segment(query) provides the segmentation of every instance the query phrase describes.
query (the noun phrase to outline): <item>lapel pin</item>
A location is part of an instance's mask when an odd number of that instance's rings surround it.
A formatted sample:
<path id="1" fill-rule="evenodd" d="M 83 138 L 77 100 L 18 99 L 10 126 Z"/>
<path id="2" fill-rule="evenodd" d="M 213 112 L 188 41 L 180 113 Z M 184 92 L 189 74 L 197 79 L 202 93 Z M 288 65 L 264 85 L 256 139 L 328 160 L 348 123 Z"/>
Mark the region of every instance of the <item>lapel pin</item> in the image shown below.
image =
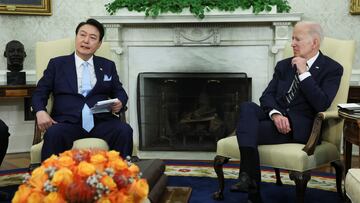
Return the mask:
<path id="1" fill-rule="evenodd" d="M 319 67 L 317 66 L 314 67 L 317 69 L 319 69 Z"/>
<path id="2" fill-rule="evenodd" d="M 100 68 L 101 71 L 104 71 L 102 70 L 104 69 Z"/>

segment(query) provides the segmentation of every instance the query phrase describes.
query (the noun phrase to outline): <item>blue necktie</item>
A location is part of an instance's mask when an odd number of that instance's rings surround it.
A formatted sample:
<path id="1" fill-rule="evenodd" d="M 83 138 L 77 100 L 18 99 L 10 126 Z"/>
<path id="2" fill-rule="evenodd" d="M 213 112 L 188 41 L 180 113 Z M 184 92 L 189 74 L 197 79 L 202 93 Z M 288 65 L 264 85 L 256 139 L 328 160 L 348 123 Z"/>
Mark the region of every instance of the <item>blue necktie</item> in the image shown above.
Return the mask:
<path id="1" fill-rule="evenodd" d="M 85 98 L 91 90 L 90 77 L 90 71 L 88 62 L 84 62 L 82 65 L 83 65 L 82 80 L 82 84 L 81 93 Z M 93 115 L 88 105 L 85 103 L 83 108 L 82 111 L 82 127 L 89 133 L 94 126 L 94 120 Z"/>

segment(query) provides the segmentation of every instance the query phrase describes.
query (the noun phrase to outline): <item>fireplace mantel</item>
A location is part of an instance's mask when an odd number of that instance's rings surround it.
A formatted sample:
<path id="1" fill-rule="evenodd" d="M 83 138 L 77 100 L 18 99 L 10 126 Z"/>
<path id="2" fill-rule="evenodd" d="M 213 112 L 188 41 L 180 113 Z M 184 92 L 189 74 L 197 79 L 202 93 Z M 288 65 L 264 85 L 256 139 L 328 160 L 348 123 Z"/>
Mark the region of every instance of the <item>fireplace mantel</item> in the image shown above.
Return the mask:
<path id="1" fill-rule="evenodd" d="M 181 14 L 172 14 L 162 15 L 155 18 L 145 16 L 141 13 L 124 12 L 111 16 L 92 16 L 104 24 L 106 31 L 104 41 L 110 42 L 113 52 L 113 58 L 117 65 L 120 78 L 129 95 L 128 112 L 128 120 L 134 131 L 135 143 L 139 142 L 138 138 L 137 99 L 137 80 L 139 73 L 146 72 L 245 72 L 252 78 L 252 100 L 256 103 L 272 76 L 275 63 L 282 58 L 282 52 L 286 44 L 290 41 L 293 24 L 301 20 L 302 13 L 269 14 L 235 13 L 219 13 L 207 14 L 204 19 L 198 19 L 189 13 Z"/>
<path id="2" fill-rule="evenodd" d="M 148 24 L 187 23 L 264 23 L 268 22 L 272 23 L 279 22 L 296 22 L 301 20 L 302 13 L 285 13 L 263 14 L 241 13 L 236 13 L 214 12 L 207 14 L 205 18 L 201 19 L 194 17 L 194 15 L 188 12 L 179 14 L 164 14 L 159 16 L 155 18 L 149 17 L 145 17 L 144 13 L 132 12 L 123 12 L 119 14 L 112 16 L 92 16 L 96 19 L 105 24 L 124 24 L 122 25 L 131 24 Z"/>

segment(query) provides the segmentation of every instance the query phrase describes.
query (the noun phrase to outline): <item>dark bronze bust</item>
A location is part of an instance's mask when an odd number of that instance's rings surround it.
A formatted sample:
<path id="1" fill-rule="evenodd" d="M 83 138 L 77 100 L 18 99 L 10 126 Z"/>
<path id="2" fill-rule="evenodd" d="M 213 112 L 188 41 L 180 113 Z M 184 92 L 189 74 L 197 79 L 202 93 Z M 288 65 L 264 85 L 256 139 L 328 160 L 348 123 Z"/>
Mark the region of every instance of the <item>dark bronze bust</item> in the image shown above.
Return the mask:
<path id="1" fill-rule="evenodd" d="M 7 59 L 7 69 L 11 71 L 12 72 L 18 72 L 22 70 L 23 68 L 23 63 L 26 56 L 26 52 L 25 51 L 24 46 L 21 42 L 16 40 L 12 40 L 6 44 L 4 55 Z"/>
<path id="2" fill-rule="evenodd" d="M 10 85 L 22 85 L 26 83 L 26 81 L 25 76 L 26 76 L 25 72 L 20 72 L 23 68 L 23 63 L 26 56 L 26 52 L 25 51 L 24 46 L 21 42 L 16 40 L 12 40 L 6 44 L 6 49 L 5 47 L 4 55 L 7 59 L 7 69 L 11 71 L 7 73 L 7 84 Z"/>

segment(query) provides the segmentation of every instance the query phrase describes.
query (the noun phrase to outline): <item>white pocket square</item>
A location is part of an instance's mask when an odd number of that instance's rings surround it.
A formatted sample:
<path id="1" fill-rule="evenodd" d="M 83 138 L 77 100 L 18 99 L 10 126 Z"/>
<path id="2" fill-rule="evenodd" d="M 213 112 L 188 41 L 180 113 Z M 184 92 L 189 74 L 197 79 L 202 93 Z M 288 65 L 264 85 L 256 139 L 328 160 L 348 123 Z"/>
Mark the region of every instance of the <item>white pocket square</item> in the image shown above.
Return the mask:
<path id="1" fill-rule="evenodd" d="M 104 81 L 111 81 L 112 80 L 112 76 L 109 76 L 105 74 L 103 80 Z"/>

